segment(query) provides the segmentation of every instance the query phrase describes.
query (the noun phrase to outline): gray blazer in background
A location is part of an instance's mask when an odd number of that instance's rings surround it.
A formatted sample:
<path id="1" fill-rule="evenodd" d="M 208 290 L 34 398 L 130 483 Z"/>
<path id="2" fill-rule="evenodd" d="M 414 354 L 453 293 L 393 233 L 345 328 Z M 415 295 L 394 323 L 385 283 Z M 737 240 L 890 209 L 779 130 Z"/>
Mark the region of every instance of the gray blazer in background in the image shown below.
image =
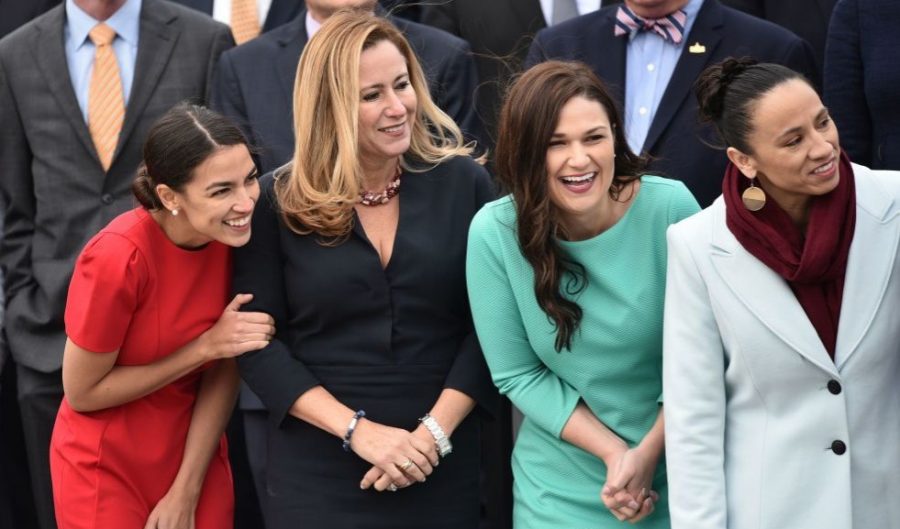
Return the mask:
<path id="1" fill-rule="evenodd" d="M 65 337 L 63 323 L 64 305 L 74 262 L 86 241 L 117 215 L 135 206 L 129 189 L 141 156 L 142 144 L 151 125 L 173 105 L 185 99 L 203 103 L 220 53 L 233 45 L 230 29 L 202 14 L 164 0 L 143 0 L 135 72 L 120 139 L 109 172 L 103 172 L 70 80 L 64 48 L 65 5 L 54 8 L 0 41 L 0 201 L 7 206 L 0 250 L 0 264 L 5 275 L 6 312 L 4 324 L 9 348 L 16 363 L 38 371 L 51 372 L 60 368 Z"/>

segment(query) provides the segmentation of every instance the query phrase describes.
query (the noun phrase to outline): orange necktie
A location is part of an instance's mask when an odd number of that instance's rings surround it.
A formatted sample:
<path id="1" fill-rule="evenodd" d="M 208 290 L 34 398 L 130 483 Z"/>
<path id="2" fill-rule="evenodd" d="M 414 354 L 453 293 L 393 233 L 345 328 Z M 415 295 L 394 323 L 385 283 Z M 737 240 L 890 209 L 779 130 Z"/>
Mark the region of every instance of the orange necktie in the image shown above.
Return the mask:
<path id="1" fill-rule="evenodd" d="M 260 26 L 256 2 L 256 0 L 232 0 L 231 9 L 231 27 L 236 44 L 241 44 L 254 38 L 260 34 Z"/>
<path id="2" fill-rule="evenodd" d="M 125 111 L 123 91 L 118 64 L 112 47 L 112 43 L 116 35 L 115 31 L 104 23 L 99 23 L 90 31 L 89 36 L 96 48 L 95 56 L 88 97 L 88 128 L 104 171 L 109 169 L 122 127 Z"/>

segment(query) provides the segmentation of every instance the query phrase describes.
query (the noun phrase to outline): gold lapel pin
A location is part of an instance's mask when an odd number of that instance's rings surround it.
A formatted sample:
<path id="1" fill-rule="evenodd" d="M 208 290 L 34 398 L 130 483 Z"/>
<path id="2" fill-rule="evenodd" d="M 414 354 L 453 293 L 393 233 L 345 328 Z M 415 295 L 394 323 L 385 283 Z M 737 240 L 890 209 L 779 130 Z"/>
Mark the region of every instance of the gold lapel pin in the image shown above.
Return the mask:
<path id="1" fill-rule="evenodd" d="M 689 52 L 693 54 L 702 54 L 706 52 L 706 47 L 698 42 L 697 42 L 689 47 Z"/>

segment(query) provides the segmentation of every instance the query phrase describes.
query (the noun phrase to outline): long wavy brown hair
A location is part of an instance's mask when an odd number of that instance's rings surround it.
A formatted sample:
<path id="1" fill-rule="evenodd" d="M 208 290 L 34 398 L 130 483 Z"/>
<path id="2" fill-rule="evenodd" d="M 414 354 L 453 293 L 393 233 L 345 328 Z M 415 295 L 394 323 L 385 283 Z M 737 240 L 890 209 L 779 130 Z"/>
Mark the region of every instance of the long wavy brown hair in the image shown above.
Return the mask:
<path id="1" fill-rule="evenodd" d="M 583 314 L 582 308 L 570 298 L 588 286 L 584 265 L 568 258 L 559 247 L 558 236 L 562 231 L 557 210 L 549 197 L 546 155 L 551 138 L 557 126 L 561 109 L 571 98 L 579 96 L 600 103 L 605 110 L 613 130 L 615 159 L 614 176 L 609 192 L 613 200 L 618 200 L 621 190 L 640 177 L 648 160 L 631 152 L 626 140 L 619 111 L 609 91 L 587 65 L 577 62 L 548 61 L 535 66 L 518 77 L 509 88 L 500 116 L 495 157 L 495 167 L 500 185 L 512 195 L 517 215 L 517 235 L 522 253 L 534 270 L 534 286 L 537 302 L 556 328 L 555 350 L 571 349 L 572 338 L 579 327 Z"/>

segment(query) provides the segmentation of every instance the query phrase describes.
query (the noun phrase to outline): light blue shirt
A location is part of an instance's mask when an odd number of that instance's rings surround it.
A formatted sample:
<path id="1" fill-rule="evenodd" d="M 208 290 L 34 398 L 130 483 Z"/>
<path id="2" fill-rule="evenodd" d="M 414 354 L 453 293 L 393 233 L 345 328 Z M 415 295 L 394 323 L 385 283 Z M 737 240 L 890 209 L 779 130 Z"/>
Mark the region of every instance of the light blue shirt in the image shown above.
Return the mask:
<path id="1" fill-rule="evenodd" d="M 643 151 L 645 141 L 661 100 L 684 48 L 694 43 L 689 41 L 690 32 L 698 12 L 703 4 L 703 0 L 690 0 L 683 9 L 687 16 L 683 40 L 677 45 L 668 42 L 652 31 L 643 31 L 633 34 L 629 39 L 626 56 L 626 84 L 624 125 L 628 144 L 634 152 L 639 153 Z"/>
<path id="2" fill-rule="evenodd" d="M 96 47 L 87 35 L 99 22 L 80 9 L 72 0 L 66 0 L 66 23 L 64 29 L 65 50 L 68 68 L 73 88 L 84 118 L 87 124 L 88 97 Z M 117 33 L 112 45 L 118 63 L 123 90 L 124 100 L 127 106 L 133 81 L 138 48 L 141 6 L 143 0 L 127 0 L 105 23 Z"/>

